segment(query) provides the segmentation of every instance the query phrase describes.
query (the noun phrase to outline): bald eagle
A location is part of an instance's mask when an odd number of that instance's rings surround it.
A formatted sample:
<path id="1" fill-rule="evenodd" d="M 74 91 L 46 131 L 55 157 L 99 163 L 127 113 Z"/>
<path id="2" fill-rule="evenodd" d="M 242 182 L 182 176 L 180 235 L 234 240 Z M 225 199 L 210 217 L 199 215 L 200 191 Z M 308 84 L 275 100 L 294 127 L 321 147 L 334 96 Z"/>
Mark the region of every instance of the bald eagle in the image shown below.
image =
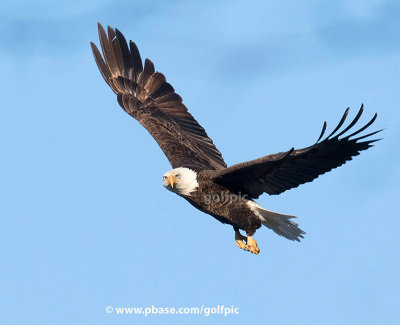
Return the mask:
<path id="1" fill-rule="evenodd" d="M 344 164 L 362 151 L 372 147 L 372 143 L 380 139 L 359 141 L 382 131 L 380 130 L 362 136 L 358 135 L 375 121 L 377 114 L 365 125 L 351 134 L 347 134 L 357 123 L 363 112 L 363 105 L 353 120 L 341 131 L 350 109 L 346 109 L 336 128 L 323 140 L 327 125 L 324 121 L 322 131 L 316 143 L 303 149 L 292 149 L 228 167 L 221 154 L 203 128 L 189 112 L 163 74 L 155 71 L 153 63 L 147 58 L 143 63 L 136 44 L 130 40 L 129 47 L 120 30 L 109 27 L 107 33 L 99 23 L 98 29 L 102 55 L 94 43 L 91 44 L 95 60 L 104 79 L 117 96 L 118 102 L 125 111 L 139 122 L 154 138 L 168 159 L 173 169 L 166 172 L 163 176 L 163 186 L 185 199 L 196 208 L 212 216 L 221 222 L 234 227 L 236 246 L 257 255 L 260 251 L 253 236 L 257 229 L 264 225 L 279 235 L 291 240 L 299 241 L 305 233 L 293 220 L 294 216 L 277 213 L 265 209 L 253 201 L 262 194 L 277 195 L 308 182 L 329 171 Z M 240 229 L 245 232 L 246 236 L 241 234 Z"/>

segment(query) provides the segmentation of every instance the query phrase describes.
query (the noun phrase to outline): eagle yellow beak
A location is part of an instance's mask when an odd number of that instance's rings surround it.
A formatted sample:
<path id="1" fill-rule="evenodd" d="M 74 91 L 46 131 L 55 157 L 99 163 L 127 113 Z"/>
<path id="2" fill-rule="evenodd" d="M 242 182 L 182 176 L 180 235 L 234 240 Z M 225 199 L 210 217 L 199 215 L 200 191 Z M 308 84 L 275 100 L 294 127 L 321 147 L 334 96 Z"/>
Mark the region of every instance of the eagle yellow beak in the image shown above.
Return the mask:
<path id="1" fill-rule="evenodd" d="M 175 183 L 176 183 L 176 180 L 174 175 L 169 175 L 169 180 L 171 187 L 172 188 L 173 188 Z"/>

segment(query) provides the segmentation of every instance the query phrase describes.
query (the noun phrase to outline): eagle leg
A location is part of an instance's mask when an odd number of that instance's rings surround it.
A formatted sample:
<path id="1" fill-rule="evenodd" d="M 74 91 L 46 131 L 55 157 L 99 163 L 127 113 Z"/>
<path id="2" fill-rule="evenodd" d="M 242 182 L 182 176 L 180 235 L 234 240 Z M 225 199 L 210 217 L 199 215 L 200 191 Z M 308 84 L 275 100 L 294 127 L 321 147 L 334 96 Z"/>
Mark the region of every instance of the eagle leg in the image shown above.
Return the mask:
<path id="1" fill-rule="evenodd" d="M 258 253 L 259 255 L 260 250 L 257 245 L 257 241 L 256 240 L 252 238 L 252 236 L 247 233 L 247 240 L 248 250 L 252 253 L 257 255 Z"/>
<path id="2" fill-rule="evenodd" d="M 234 228 L 235 232 L 235 237 L 236 245 L 240 248 L 244 250 L 248 250 L 248 248 L 246 244 L 247 238 L 248 237 L 243 236 L 240 232 L 238 228 Z"/>

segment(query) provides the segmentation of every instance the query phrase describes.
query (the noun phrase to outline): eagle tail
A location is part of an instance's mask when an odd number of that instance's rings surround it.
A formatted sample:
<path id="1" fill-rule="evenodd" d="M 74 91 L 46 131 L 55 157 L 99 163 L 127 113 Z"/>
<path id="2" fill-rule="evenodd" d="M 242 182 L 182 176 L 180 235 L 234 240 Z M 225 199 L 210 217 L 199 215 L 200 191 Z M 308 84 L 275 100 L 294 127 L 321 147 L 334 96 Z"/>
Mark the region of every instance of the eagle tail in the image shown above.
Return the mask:
<path id="1" fill-rule="evenodd" d="M 298 224 L 289 219 L 296 218 L 296 217 L 289 215 L 282 214 L 270 211 L 263 208 L 257 204 L 257 206 L 253 206 L 254 211 L 258 214 L 261 221 L 263 225 L 273 230 L 277 234 L 286 238 L 290 240 L 300 241 L 300 238 L 305 238 L 302 236 L 306 233 L 298 227 Z"/>

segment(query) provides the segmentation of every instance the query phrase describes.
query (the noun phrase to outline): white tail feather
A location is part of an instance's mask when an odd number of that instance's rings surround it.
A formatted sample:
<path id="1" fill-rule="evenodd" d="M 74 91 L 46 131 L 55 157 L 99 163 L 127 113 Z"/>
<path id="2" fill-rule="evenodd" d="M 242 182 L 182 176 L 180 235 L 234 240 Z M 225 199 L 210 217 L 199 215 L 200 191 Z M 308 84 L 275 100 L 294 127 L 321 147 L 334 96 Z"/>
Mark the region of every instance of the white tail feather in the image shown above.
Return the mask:
<path id="1" fill-rule="evenodd" d="M 302 235 L 306 233 L 300 229 L 296 223 L 289 219 L 295 218 L 294 216 L 282 214 L 267 210 L 263 208 L 254 201 L 249 201 L 247 202 L 251 209 L 260 219 L 263 225 L 271 229 L 280 236 L 284 236 L 288 239 L 293 240 L 300 241 L 300 238 L 304 238 Z"/>

